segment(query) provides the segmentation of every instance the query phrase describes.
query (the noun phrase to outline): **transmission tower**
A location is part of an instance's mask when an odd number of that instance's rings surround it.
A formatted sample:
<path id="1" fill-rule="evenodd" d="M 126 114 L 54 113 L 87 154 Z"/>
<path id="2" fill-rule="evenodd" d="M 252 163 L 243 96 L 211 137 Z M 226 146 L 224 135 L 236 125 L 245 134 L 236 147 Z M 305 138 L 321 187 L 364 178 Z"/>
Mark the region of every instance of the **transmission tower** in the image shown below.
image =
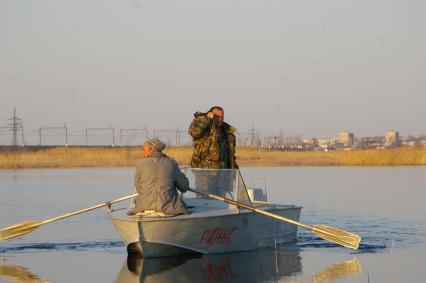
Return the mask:
<path id="1" fill-rule="evenodd" d="M 252 123 L 252 126 L 250 130 L 249 128 L 249 132 L 251 137 L 251 146 L 254 147 L 255 145 L 255 134 L 256 132 L 254 127 L 254 123 Z"/>
<path id="2" fill-rule="evenodd" d="M 22 137 L 22 145 L 23 143 L 23 120 L 16 116 L 16 108 L 14 107 L 13 113 L 13 117 L 7 120 L 11 121 L 11 123 L 9 125 L 12 131 L 12 141 L 11 145 L 15 150 L 18 146 L 18 131 L 21 131 Z"/>

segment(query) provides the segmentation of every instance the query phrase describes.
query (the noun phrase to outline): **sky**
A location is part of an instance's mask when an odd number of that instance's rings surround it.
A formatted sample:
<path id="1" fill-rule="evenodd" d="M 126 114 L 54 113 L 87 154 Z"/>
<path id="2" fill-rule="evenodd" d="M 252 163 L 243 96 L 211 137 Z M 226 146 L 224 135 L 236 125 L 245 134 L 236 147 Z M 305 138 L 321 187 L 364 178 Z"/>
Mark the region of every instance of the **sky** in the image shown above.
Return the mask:
<path id="1" fill-rule="evenodd" d="M 106 0 L 0 0 L 0 126 L 6 126 L 15 106 L 27 129 L 66 125 L 73 129 L 97 127 L 167 129 L 187 129 L 195 111 L 205 111 L 215 104 L 225 108 L 225 120 L 243 133 L 253 127 L 264 134 L 282 132 L 286 134 L 321 137 L 338 136 L 339 131 L 348 130 L 359 136 L 383 135 L 387 130 L 396 129 L 403 135 L 426 135 L 426 2 L 422 0 L 346 0 L 213 0 L 150 0 L 146 1 Z"/>

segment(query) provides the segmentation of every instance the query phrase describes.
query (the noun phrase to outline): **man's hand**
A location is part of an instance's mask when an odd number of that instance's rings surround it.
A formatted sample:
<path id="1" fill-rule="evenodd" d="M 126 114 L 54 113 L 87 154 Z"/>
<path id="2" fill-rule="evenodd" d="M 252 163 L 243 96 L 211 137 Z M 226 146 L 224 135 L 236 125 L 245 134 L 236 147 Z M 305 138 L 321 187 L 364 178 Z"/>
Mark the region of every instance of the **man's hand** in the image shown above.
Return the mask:
<path id="1" fill-rule="evenodd" d="M 211 119 L 214 119 L 215 114 L 211 111 L 207 113 L 207 117 Z"/>

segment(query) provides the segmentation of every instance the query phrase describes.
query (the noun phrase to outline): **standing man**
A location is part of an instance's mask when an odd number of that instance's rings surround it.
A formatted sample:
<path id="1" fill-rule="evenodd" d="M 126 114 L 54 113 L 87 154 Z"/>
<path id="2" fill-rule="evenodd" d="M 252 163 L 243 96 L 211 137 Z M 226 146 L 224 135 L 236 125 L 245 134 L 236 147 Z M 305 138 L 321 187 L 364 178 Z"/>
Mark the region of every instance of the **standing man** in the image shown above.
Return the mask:
<path id="1" fill-rule="evenodd" d="M 237 129 L 224 122 L 224 109 L 218 106 L 214 106 L 206 113 L 195 112 L 193 120 L 189 128 L 188 132 L 193 138 L 194 147 L 191 162 L 191 167 L 195 168 L 212 169 L 231 169 L 238 168 L 235 155 L 236 139 L 234 134 Z M 226 193 L 234 190 L 235 170 L 191 170 L 195 175 L 195 185 L 198 190 L 226 197 Z M 200 195 L 197 195 L 198 198 L 204 198 Z"/>
<path id="2" fill-rule="evenodd" d="M 134 183 L 138 194 L 136 198 L 135 205 L 127 214 L 132 215 L 137 213 L 152 210 L 169 215 L 189 214 L 190 212 L 185 204 L 178 194 L 176 188 L 182 192 L 187 192 L 189 185 L 187 177 L 181 172 L 175 160 L 171 159 L 162 152 L 166 146 L 163 142 L 156 138 L 146 140 L 143 146 L 143 152 L 144 158 L 137 163 Z"/>
<path id="3" fill-rule="evenodd" d="M 191 163 L 191 167 L 196 168 L 229 169 L 238 168 L 235 155 L 236 139 L 235 135 L 236 129 L 224 121 L 224 111 L 222 107 L 214 106 L 206 113 L 196 112 L 193 120 L 189 128 L 188 133 L 193 137 L 194 147 Z"/>

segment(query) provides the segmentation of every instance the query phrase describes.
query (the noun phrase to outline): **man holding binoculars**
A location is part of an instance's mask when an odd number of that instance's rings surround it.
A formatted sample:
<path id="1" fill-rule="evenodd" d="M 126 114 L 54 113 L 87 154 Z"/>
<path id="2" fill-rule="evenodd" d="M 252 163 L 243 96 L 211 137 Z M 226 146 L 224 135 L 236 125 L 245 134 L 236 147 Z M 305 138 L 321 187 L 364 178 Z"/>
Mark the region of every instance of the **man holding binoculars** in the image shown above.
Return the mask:
<path id="1" fill-rule="evenodd" d="M 236 139 L 235 135 L 236 129 L 224 121 L 224 111 L 222 107 L 218 106 L 213 106 L 207 113 L 197 112 L 194 114 L 194 118 L 189 128 L 188 133 L 193 137 L 194 147 L 191 163 L 191 167 L 196 168 L 225 169 L 229 169 L 238 168 L 235 155 Z"/>

